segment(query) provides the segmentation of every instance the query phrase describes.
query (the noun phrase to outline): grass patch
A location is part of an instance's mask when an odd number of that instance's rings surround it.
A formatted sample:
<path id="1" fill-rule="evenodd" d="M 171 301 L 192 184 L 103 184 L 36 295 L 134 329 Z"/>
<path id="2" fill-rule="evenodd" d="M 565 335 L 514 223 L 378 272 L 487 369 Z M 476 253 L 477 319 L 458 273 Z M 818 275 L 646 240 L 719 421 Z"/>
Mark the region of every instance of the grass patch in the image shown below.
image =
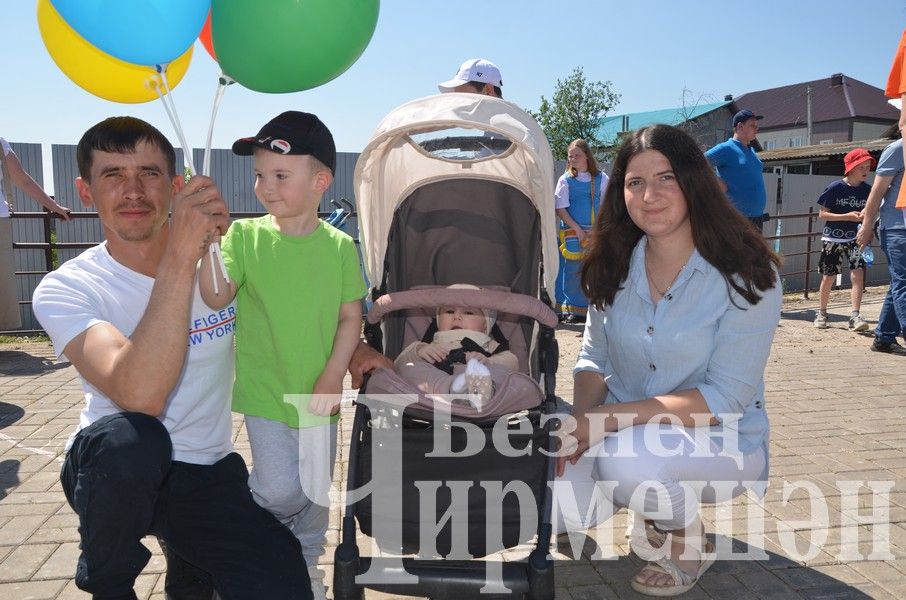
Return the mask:
<path id="1" fill-rule="evenodd" d="M 60 262 L 57 248 L 55 246 L 57 242 L 57 235 L 55 230 L 50 231 L 51 257 L 51 261 L 52 269 L 55 270 L 60 266 Z"/>
<path id="2" fill-rule="evenodd" d="M 37 335 L 20 336 L 0 335 L 0 344 L 24 343 L 35 342 L 48 342 L 50 341 L 48 336 L 43 334 L 35 334 Z"/>

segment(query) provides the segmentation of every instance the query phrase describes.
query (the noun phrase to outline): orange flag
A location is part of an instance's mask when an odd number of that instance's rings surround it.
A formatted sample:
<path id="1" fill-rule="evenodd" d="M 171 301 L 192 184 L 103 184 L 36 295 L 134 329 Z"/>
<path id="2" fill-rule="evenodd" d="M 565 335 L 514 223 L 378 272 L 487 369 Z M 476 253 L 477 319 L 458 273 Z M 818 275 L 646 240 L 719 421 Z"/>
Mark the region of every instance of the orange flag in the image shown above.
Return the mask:
<path id="1" fill-rule="evenodd" d="M 906 31 L 905 29 L 896 50 L 892 66 L 889 75 L 885 91 L 885 95 L 890 98 L 902 98 L 906 91 Z M 901 185 L 895 207 L 902 209 L 906 209 L 906 186 Z M 904 157 L 906 157 L 906 146 L 904 146 Z M 905 107 L 900 107 L 902 111 Z"/>

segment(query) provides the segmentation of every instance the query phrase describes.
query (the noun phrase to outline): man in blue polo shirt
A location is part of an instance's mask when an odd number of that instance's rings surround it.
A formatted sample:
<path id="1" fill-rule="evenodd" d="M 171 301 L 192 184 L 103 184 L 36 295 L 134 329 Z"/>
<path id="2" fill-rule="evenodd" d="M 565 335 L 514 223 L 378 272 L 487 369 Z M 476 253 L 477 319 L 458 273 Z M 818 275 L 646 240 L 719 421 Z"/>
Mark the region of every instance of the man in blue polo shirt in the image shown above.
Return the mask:
<path id="1" fill-rule="evenodd" d="M 722 143 L 716 145 L 706 152 L 705 156 L 716 169 L 729 199 L 743 215 L 747 217 L 760 232 L 765 219 L 766 194 L 762 172 L 762 163 L 750 145 L 756 138 L 758 131 L 757 121 L 764 117 L 755 115 L 751 110 L 744 109 L 737 112 L 733 118 L 733 137 Z"/>

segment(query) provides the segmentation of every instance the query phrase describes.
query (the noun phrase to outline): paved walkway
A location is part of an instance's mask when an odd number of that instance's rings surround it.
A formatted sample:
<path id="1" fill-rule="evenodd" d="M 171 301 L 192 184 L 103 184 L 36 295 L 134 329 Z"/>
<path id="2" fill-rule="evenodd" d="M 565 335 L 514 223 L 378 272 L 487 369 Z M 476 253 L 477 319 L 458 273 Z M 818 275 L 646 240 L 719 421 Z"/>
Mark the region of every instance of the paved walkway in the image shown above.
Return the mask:
<path id="1" fill-rule="evenodd" d="M 719 554 L 764 548 L 764 560 L 720 560 L 685 598 L 906 598 L 906 410 L 906 358 L 869 352 L 870 339 L 846 330 L 847 303 L 845 297 L 836 293 L 830 309 L 837 314 L 827 331 L 813 329 L 814 301 L 787 300 L 767 370 L 768 405 L 773 429 L 771 443 L 772 478 L 768 496 L 760 503 L 746 498 L 705 512 L 709 531 L 717 531 L 716 541 L 726 544 Z M 82 400 L 75 372 L 69 364 L 56 364 L 47 343 L 0 344 L 0 599 L 56 599 L 87 598 L 72 581 L 78 550 L 77 520 L 66 503 L 58 479 L 63 444 L 77 421 Z M 628 551 L 624 530 L 626 514 L 618 514 L 613 531 L 601 529 L 575 540 L 576 553 L 565 539 L 555 550 L 558 599 L 639 598 L 627 583 L 640 564 Z M 570 368 L 577 350 L 581 328 L 571 325 L 557 331 L 562 353 L 558 394 L 571 398 Z M 163 600 L 163 561 L 154 540 L 147 540 L 155 555 L 136 583 L 138 597 Z M 877 317 L 884 288 L 867 293 L 862 313 L 873 322 Z M 236 448 L 249 459 L 248 445 L 240 419 L 236 419 Z M 339 510 L 335 511 L 328 540 L 335 545 Z M 342 425 L 348 438 L 351 409 L 345 409 Z M 747 524 L 763 525 L 764 536 L 755 535 Z M 502 555 L 503 560 L 519 559 L 519 550 Z M 858 482 L 872 482 L 854 494 Z M 366 598 L 387 598 L 382 594 L 369 592 Z M 611 550 L 615 558 L 603 559 Z"/>

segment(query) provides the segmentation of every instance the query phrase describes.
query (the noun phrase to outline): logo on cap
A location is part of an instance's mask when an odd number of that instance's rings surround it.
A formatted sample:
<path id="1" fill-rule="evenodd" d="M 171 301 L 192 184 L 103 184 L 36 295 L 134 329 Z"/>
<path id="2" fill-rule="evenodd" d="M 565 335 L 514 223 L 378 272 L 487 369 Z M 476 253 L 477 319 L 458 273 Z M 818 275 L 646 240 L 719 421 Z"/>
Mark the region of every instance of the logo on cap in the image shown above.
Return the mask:
<path id="1" fill-rule="evenodd" d="M 270 149 L 276 152 L 283 154 L 289 154 L 291 150 L 291 144 L 283 139 L 275 139 L 270 142 Z"/>

